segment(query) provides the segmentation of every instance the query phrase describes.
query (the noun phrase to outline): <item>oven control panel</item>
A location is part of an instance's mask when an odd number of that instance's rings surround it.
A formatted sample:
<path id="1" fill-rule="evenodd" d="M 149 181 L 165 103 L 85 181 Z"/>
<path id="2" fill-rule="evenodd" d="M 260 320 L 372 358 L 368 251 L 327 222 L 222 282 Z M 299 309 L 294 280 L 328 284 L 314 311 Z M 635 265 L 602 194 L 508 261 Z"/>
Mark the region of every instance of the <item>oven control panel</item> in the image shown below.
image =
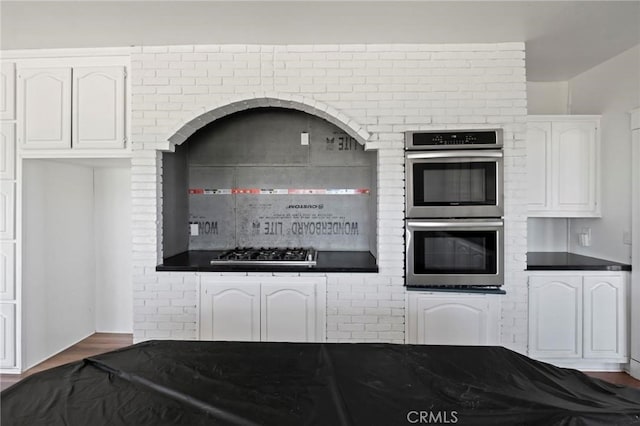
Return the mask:
<path id="1" fill-rule="evenodd" d="M 485 129 L 487 130 L 441 131 L 410 131 L 405 133 L 405 146 L 407 150 L 453 149 L 501 148 L 503 143 L 502 134 L 502 129 Z"/>

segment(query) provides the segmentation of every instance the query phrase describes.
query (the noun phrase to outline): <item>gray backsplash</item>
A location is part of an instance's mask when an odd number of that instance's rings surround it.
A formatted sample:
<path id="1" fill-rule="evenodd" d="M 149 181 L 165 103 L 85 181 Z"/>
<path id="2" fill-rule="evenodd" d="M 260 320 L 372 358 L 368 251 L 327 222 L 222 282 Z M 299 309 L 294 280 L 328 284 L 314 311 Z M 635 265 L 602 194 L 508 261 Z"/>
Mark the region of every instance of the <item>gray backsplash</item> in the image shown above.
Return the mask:
<path id="1" fill-rule="evenodd" d="M 367 152 L 352 138 L 329 122 L 299 111 L 273 108 L 246 111 L 223 118 L 197 132 L 175 151 L 179 156 L 181 151 L 186 151 L 189 189 L 223 190 L 234 188 L 286 189 L 368 189 L 373 193 L 349 195 L 297 194 L 293 195 L 221 194 L 188 194 L 189 223 L 197 224 L 198 235 L 189 235 L 189 250 L 224 249 L 239 246 L 304 246 L 327 250 L 375 250 L 375 178 L 376 156 L 374 152 Z M 301 145 L 301 132 L 309 133 L 309 145 Z M 165 210 L 165 229 L 168 220 L 176 222 Z M 165 166 L 173 163 L 165 161 Z"/>

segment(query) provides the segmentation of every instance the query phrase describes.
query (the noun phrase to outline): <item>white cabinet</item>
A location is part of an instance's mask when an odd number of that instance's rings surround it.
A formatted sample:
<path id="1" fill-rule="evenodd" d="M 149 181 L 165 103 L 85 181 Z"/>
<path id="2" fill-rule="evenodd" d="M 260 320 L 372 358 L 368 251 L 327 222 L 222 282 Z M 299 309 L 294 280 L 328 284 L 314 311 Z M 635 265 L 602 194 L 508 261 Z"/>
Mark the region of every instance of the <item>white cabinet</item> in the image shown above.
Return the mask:
<path id="1" fill-rule="evenodd" d="M 284 282 L 270 283 L 263 283 L 261 290 L 261 335 L 263 341 L 311 342 L 324 340 L 323 336 L 324 322 L 324 303 L 321 307 L 319 301 L 324 295 L 317 294 L 318 286 L 316 282 L 300 282 L 281 280 Z"/>
<path id="2" fill-rule="evenodd" d="M 126 140 L 125 120 L 126 116 L 125 84 L 126 70 L 124 66 L 102 66 L 97 67 L 25 68 L 21 68 L 18 73 L 19 88 L 18 97 L 19 116 L 18 121 L 20 126 L 19 141 L 22 149 L 97 149 L 124 148 Z"/>
<path id="3" fill-rule="evenodd" d="M 12 123 L 0 123 L 0 179 L 7 180 L 15 180 L 15 165 L 16 161 L 15 150 L 15 125 Z"/>
<path id="4" fill-rule="evenodd" d="M 615 358 L 626 355 L 627 322 L 626 317 L 626 289 L 623 276 L 607 276 L 603 277 L 593 276 L 585 276 L 583 284 L 584 320 L 583 355 L 587 358 Z"/>
<path id="5" fill-rule="evenodd" d="M 628 361 L 627 338 L 627 309 L 626 286 L 627 274 L 623 272 L 590 272 L 574 271 L 564 274 L 555 272 L 532 274 L 529 279 L 529 356 L 538 359 L 553 361 L 624 363 Z"/>
<path id="6" fill-rule="evenodd" d="M 11 181 L 0 181 L 0 239 L 5 240 L 11 240 L 14 238 L 15 226 L 15 183 Z"/>
<path id="7" fill-rule="evenodd" d="M 500 295 L 420 292 L 409 291 L 407 295 L 407 344 L 466 345 L 500 345 Z"/>
<path id="8" fill-rule="evenodd" d="M 200 292 L 199 320 L 200 338 L 204 340 L 265 341 L 308 342 L 324 341 L 326 320 L 325 279 L 320 277 L 307 278 L 301 277 L 256 277 L 256 281 L 220 279 L 203 277 Z"/>
<path id="9" fill-rule="evenodd" d="M 72 147 L 77 148 L 124 148 L 125 138 L 125 67 L 80 67 L 73 69 L 73 113 L 72 117 L 73 129 L 73 136 Z"/>
<path id="10" fill-rule="evenodd" d="M 582 277 L 578 276 L 543 277 L 532 277 L 529 281 L 530 342 L 529 355 L 533 357 L 548 358 L 582 357 Z"/>
<path id="11" fill-rule="evenodd" d="M 15 63 L 11 62 L 3 62 L 0 66 L 0 119 L 5 120 L 15 120 Z"/>
<path id="12" fill-rule="evenodd" d="M 15 296 L 15 244 L 12 242 L 0 242 L 0 300 L 14 300 Z"/>
<path id="13" fill-rule="evenodd" d="M 10 303 L 0 303 L 0 368 L 14 368 L 16 365 L 16 346 L 15 323 L 16 319 L 15 314 L 15 305 Z"/>
<path id="14" fill-rule="evenodd" d="M 599 193 L 600 165 L 599 116 L 529 116 L 527 132 L 528 191 L 529 197 L 529 217 L 600 217 Z"/>
<path id="15" fill-rule="evenodd" d="M 260 284 L 246 283 L 221 283 L 204 283 L 201 288 L 200 309 L 200 338 L 204 340 L 255 341 L 260 341 Z"/>
<path id="16" fill-rule="evenodd" d="M 19 87 L 18 105 L 19 109 L 18 120 L 22 127 L 19 138 L 22 149 L 58 149 L 71 148 L 71 68 L 66 68 L 37 68 L 20 70 L 18 75 Z"/>

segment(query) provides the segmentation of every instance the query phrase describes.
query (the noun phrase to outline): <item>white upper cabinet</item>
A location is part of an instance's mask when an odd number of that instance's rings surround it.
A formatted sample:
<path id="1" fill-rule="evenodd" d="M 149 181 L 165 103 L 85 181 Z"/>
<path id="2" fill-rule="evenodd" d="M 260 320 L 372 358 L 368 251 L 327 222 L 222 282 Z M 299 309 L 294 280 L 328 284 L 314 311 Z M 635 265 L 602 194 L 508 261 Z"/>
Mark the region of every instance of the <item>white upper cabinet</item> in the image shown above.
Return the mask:
<path id="1" fill-rule="evenodd" d="M 527 144 L 529 216 L 534 217 L 600 217 L 599 193 L 600 165 L 599 116 L 528 116 Z"/>
<path id="2" fill-rule="evenodd" d="M 126 147 L 126 68 L 122 66 L 109 66 L 89 67 L 75 66 L 59 68 L 19 68 L 18 75 L 19 86 L 18 93 L 18 121 L 19 129 L 18 142 L 22 149 L 121 149 Z"/>
<path id="3" fill-rule="evenodd" d="M 81 67 L 73 69 L 73 128 L 72 147 L 77 148 L 123 148 L 125 143 L 125 67 Z"/>
<path id="4" fill-rule="evenodd" d="M 23 69 L 18 73 L 19 87 L 19 93 L 18 97 L 19 113 L 18 119 L 21 124 L 21 130 L 19 138 L 22 149 L 62 149 L 71 147 L 71 68 L 34 68 L 32 69 Z"/>
<path id="5" fill-rule="evenodd" d="M 551 184 L 549 168 L 551 163 L 551 123 L 545 122 L 532 122 L 528 124 L 527 133 L 527 152 L 529 203 L 529 210 L 546 211 L 550 209 L 551 201 Z"/>
<path id="6" fill-rule="evenodd" d="M 0 67 L 0 119 L 5 120 L 15 120 L 15 63 L 11 62 L 3 62 Z"/>

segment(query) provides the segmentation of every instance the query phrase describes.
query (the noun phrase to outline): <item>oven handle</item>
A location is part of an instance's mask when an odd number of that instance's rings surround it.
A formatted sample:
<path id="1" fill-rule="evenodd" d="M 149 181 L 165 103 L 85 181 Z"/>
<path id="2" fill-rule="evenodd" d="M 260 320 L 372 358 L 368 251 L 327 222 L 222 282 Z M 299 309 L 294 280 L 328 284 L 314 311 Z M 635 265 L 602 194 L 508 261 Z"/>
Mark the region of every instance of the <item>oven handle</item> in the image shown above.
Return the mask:
<path id="1" fill-rule="evenodd" d="M 467 158 L 471 157 L 482 158 L 502 158 L 503 154 L 502 151 L 482 151 L 478 150 L 470 151 L 461 150 L 459 151 L 446 151 L 411 153 L 406 154 L 406 159 L 419 159 L 442 158 Z"/>
<path id="2" fill-rule="evenodd" d="M 411 227 L 420 228 L 424 228 L 445 227 L 449 228 L 466 227 L 472 227 L 503 226 L 505 222 L 501 221 L 491 221 L 471 222 L 473 221 L 465 222 L 449 222 L 445 221 L 441 222 L 435 221 L 426 222 L 408 221 L 407 226 Z"/>

